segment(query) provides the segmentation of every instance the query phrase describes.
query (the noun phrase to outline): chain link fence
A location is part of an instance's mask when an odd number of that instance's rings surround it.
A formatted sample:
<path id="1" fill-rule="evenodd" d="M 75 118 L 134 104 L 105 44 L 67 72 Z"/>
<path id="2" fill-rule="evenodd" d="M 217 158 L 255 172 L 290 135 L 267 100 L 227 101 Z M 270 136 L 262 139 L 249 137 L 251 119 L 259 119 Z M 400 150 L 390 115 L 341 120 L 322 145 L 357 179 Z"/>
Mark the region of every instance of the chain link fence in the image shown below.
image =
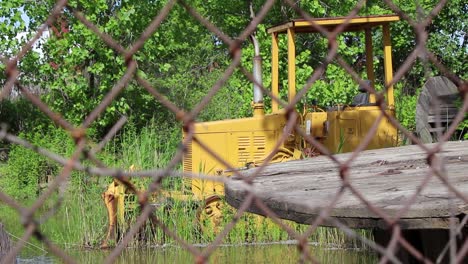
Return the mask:
<path id="1" fill-rule="evenodd" d="M 82 10 L 69 6 L 66 0 L 56 1 L 55 7 L 31 40 L 27 42 L 15 56 L 1 59 L 6 66 L 6 80 L 1 92 L 0 100 L 7 100 L 13 89 L 18 89 L 23 97 L 28 100 L 58 126 L 69 132 L 75 143 L 74 153 L 69 157 L 61 156 L 31 143 L 7 131 L 5 127 L 0 131 L 0 138 L 9 143 L 24 146 L 62 165 L 62 169 L 58 175 L 30 206 L 22 204 L 0 190 L 0 199 L 3 204 L 15 209 L 20 216 L 25 231 L 20 240 L 12 246 L 0 262 L 5 263 L 12 263 L 17 255 L 33 236 L 43 243 L 49 251 L 64 262 L 75 263 L 74 259 L 47 237 L 40 229 L 42 223 L 51 217 L 60 207 L 73 170 L 82 171 L 90 175 L 102 177 L 112 177 L 119 180 L 136 193 L 141 211 L 135 222 L 117 245 L 107 256 L 105 263 L 113 263 L 135 236 L 148 219 L 167 235 L 177 241 L 180 246 L 192 254 L 196 263 L 208 262 L 211 254 L 220 244 L 239 219 L 253 203 L 289 233 L 299 244 L 298 249 L 304 261 L 318 262 L 308 244 L 307 237 L 327 218 L 330 208 L 324 209 L 321 215 L 307 231 L 300 233 L 283 224 L 273 212 L 260 200 L 256 198 L 254 188 L 246 187 L 249 193 L 235 215 L 232 221 L 221 230 L 210 246 L 202 250 L 179 237 L 176 231 L 169 228 L 154 214 L 154 208 L 147 199 L 151 194 L 160 190 L 162 179 L 168 175 L 175 177 L 208 179 L 227 184 L 231 179 L 227 177 L 203 175 L 195 175 L 178 171 L 177 167 L 183 160 L 183 156 L 189 142 L 198 140 L 193 130 L 194 120 L 235 71 L 240 70 L 252 83 L 256 82 L 252 74 L 241 64 L 242 46 L 257 29 L 269 12 L 276 1 L 270 0 L 265 2 L 241 33 L 235 38 L 226 35 L 207 18 L 202 16 L 189 2 L 169 0 L 148 25 L 139 38 L 126 48 L 123 45 L 90 21 Z M 80 126 L 74 126 L 59 113 L 55 112 L 24 84 L 21 81 L 18 65 L 39 39 L 56 21 L 63 11 L 71 14 L 96 35 L 121 58 L 125 61 L 126 71 L 103 98 L 100 104 L 90 112 Z M 152 83 L 137 71 L 138 66 L 135 56 L 154 33 L 165 34 L 157 30 L 176 5 L 181 7 L 213 34 L 218 41 L 228 46 L 231 63 L 203 99 L 190 112 L 180 108 L 155 88 Z M 131 81 L 135 81 L 146 92 L 172 112 L 183 125 L 186 136 L 177 152 L 165 168 L 143 171 L 128 171 L 123 168 L 111 168 L 100 162 L 96 155 L 122 127 L 126 121 L 125 117 L 118 121 L 100 143 L 89 149 L 87 130 Z M 402 65 L 397 69 L 391 83 L 387 83 L 386 87 L 396 84 L 411 70 L 415 60 L 422 58 L 433 65 L 456 85 L 463 100 L 457 114 L 444 134 L 439 136 L 439 143 L 432 147 L 425 146 L 419 138 L 402 126 L 398 120 L 384 111 L 386 107 L 385 98 L 369 86 L 365 88 L 378 97 L 377 104 L 382 110 L 382 118 L 386 118 L 405 136 L 427 153 L 428 165 L 434 166 L 426 181 L 434 176 L 442 179 L 438 165 L 430 162 L 435 155 L 441 152 L 443 146 L 456 131 L 458 126 L 464 119 L 468 104 L 468 99 L 465 95 L 468 90 L 467 82 L 452 72 L 449 65 L 443 65 L 435 54 L 425 46 L 428 36 L 427 29 L 448 2 L 442 0 L 426 15 L 415 20 L 401 10 L 396 4 L 389 0 L 385 0 L 384 4 L 414 29 L 416 40 L 414 48 Z M 393 232 L 392 240 L 387 248 L 380 251 L 381 262 L 395 261 L 395 250 L 397 243 L 418 260 L 430 262 L 402 236 L 396 220 L 384 214 L 367 200 L 361 192 L 346 181 L 350 165 L 371 140 L 374 134 L 370 131 L 347 161 L 342 163 L 331 154 L 325 154 L 338 166 L 344 190 L 349 190 L 372 211 L 386 221 Z M 345 27 L 347 22 L 331 32 L 315 23 L 307 11 L 301 9 L 296 1 L 286 0 L 282 3 L 295 11 L 298 17 L 309 21 L 329 42 L 329 52 L 322 63 L 326 65 L 334 60 L 352 76 L 360 80 L 359 75 L 337 52 L 337 36 Z M 304 132 L 296 122 L 297 116 L 291 110 L 284 130 L 298 133 L 322 153 L 330 153 L 325 147 Z M 303 89 L 289 105 L 277 98 L 271 98 L 286 109 L 293 109 L 304 93 L 313 88 L 320 75 L 314 73 L 308 79 Z M 147 177 L 153 179 L 148 189 L 140 193 L 130 180 L 135 177 Z M 461 262 L 468 249 L 468 244 L 465 240 L 453 257 L 455 262 Z M 467 203 L 468 197 L 444 180 L 453 196 Z M 38 213 L 40 209 L 56 192 L 60 194 L 49 211 Z M 367 1 L 359 1 L 346 17 L 355 17 Z M 345 226 L 336 225 L 346 233 L 352 235 L 357 235 Z M 267 87 L 261 87 L 264 93 L 272 96 Z M 252 183 L 252 178 L 245 178 L 247 187 Z M 410 207 L 413 201 L 409 199 L 403 207 Z M 214 151 L 206 148 L 205 151 L 214 155 Z M 219 162 L 230 166 L 227 161 L 221 160 Z M 423 190 L 417 189 L 415 195 Z"/>

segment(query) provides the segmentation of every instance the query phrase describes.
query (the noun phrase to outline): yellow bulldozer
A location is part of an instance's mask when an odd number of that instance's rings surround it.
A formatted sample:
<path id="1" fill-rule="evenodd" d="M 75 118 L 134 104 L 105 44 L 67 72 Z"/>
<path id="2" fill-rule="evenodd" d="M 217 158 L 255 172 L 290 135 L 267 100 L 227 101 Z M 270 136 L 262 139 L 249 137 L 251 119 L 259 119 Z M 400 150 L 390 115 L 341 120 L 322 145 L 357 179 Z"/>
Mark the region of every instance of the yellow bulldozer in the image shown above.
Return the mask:
<path id="1" fill-rule="evenodd" d="M 280 162 L 297 159 L 310 155 L 314 148 L 301 134 L 312 137 L 323 145 L 332 153 L 353 151 L 364 138 L 373 125 L 378 122 L 376 131 L 366 149 L 390 147 L 397 145 L 397 130 L 386 117 L 382 117 L 380 107 L 376 105 L 376 96 L 367 92 L 366 86 L 376 87 L 373 58 L 373 33 L 382 37 L 384 65 L 383 70 L 384 82 L 380 87 L 387 86 L 385 95 L 386 107 L 384 111 L 390 116 L 395 117 L 393 86 L 389 85 L 393 79 L 390 29 L 390 23 L 398 21 L 399 17 L 395 15 L 383 15 L 379 16 L 322 18 L 310 20 L 294 20 L 266 29 L 271 36 L 271 95 L 280 99 L 279 82 L 280 35 L 286 35 L 287 55 L 287 100 L 292 103 L 296 94 L 296 35 L 303 34 L 320 33 L 314 24 L 331 31 L 344 24 L 343 32 L 365 32 L 365 54 L 367 83 L 361 83 L 360 92 L 350 105 L 339 105 L 323 110 L 316 105 L 305 105 L 301 111 L 294 109 L 298 117 L 297 122 L 304 133 L 285 129 L 291 109 L 282 109 L 276 100 L 272 100 L 271 113 L 265 113 L 263 101 L 263 91 L 258 84 L 262 84 L 261 75 L 261 59 L 259 55 L 259 46 L 256 40 L 252 38 L 255 49 L 253 73 L 254 79 L 253 117 L 245 118 L 197 123 L 194 127 L 193 137 L 197 140 L 191 140 L 186 149 L 183 162 L 183 172 L 195 174 L 231 176 L 234 171 L 268 162 Z M 222 200 L 224 193 L 224 186 L 220 182 L 201 179 L 192 179 L 190 184 L 193 198 L 200 201 L 198 217 L 211 222 L 212 226 L 218 225 L 222 214 Z M 125 188 L 114 181 L 103 195 L 109 214 L 109 226 L 107 239 L 111 239 L 117 223 L 123 219 Z M 198 142 L 208 147 L 215 155 L 206 151 Z M 282 137 L 286 139 L 276 146 Z M 183 137 L 187 138 L 188 134 L 184 132 Z M 228 163 L 221 162 L 220 158 Z"/>
<path id="2" fill-rule="evenodd" d="M 272 111 L 269 115 L 264 112 L 262 90 L 254 84 L 253 117 L 247 118 L 198 123 L 194 126 L 194 136 L 217 155 L 212 155 L 206 151 L 196 142 L 192 140 L 188 146 L 183 165 L 184 172 L 218 175 L 231 175 L 233 169 L 240 169 L 261 164 L 268 157 L 268 162 L 280 162 L 301 158 L 314 148 L 300 135 L 293 130 L 286 136 L 286 140 L 273 152 L 277 143 L 284 134 L 288 114 L 276 101 L 272 100 Z M 298 121 L 305 134 L 311 136 L 321 143 L 332 153 L 353 151 L 363 139 L 381 114 L 374 95 L 369 93 L 362 87 L 350 105 L 332 107 L 326 110 L 313 106 L 298 113 Z M 374 28 L 381 28 L 384 60 L 384 83 L 389 84 L 393 78 L 390 33 L 390 23 L 399 20 L 399 16 L 391 15 L 379 16 L 355 17 L 348 20 L 344 18 L 329 18 L 313 19 L 314 23 L 330 31 L 346 22 L 343 32 L 365 31 L 366 68 L 368 84 L 373 86 L 375 82 L 374 74 L 372 33 Z M 281 34 L 287 34 L 288 82 L 288 101 L 292 102 L 296 94 L 296 82 L 295 69 L 296 65 L 295 44 L 295 34 L 317 33 L 318 31 L 309 20 L 294 20 L 268 29 L 272 42 L 271 94 L 279 98 L 279 38 Z M 224 194 L 224 186 L 221 182 L 193 179 L 191 184 L 193 193 L 198 200 L 205 201 L 205 218 L 210 219 L 216 224 L 220 214 L 220 200 Z M 390 147 L 397 145 L 397 130 L 386 118 L 382 118 L 373 137 L 366 149 Z M 393 87 L 389 86 L 386 91 L 386 113 L 390 116 L 395 116 Z M 255 83 L 262 84 L 260 67 L 255 65 L 259 60 L 254 58 L 254 71 Z M 219 158 L 229 162 L 230 168 L 220 162 Z"/>

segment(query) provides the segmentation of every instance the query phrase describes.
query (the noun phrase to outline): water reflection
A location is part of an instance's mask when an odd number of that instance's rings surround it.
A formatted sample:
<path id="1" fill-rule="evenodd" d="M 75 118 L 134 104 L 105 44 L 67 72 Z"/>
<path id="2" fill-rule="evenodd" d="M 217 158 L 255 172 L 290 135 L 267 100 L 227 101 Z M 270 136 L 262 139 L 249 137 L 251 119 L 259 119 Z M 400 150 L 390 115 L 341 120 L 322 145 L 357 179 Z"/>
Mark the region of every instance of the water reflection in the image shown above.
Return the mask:
<path id="1" fill-rule="evenodd" d="M 210 258 L 210 263 L 267 263 L 271 264 L 280 263 L 299 263 L 300 257 L 296 245 L 288 244 L 270 244 L 266 245 L 221 246 L 217 249 Z M 175 246 L 167 246 L 165 247 L 139 249 L 126 249 L 121 255 L 115 263 L 193 263 L 195 258 L 187 251 Z M 312 254 L 320 263 L 374 263 L 378 261 L 376 254 L 368 251 L 354 250 L 334 249 L 311 246 Z M 101 263 L 109 255 L 111 251 L 104 251 L 95 250 L 91 251 L 73 251 L 68 253 L 80 263 Z"/>
<path id="2" fill-rule="evenodd" d="M 49 264 L 54 263 L 54 259 L 52 258 L 54 257 L 42 255 L 44 256 L 37 256 L 28 258 L 20 257 L 17 258 L 15 264 Z"/>

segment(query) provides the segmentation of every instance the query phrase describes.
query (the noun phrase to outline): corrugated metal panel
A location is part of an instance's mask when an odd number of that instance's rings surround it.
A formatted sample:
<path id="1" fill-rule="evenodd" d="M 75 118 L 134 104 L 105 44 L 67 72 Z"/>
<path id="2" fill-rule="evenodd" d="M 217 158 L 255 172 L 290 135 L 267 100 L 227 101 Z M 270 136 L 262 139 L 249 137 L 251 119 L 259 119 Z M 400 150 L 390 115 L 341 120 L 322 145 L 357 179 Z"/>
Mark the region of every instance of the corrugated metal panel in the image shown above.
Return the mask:
<path id="1" fill-rule="evenodd" d="M 183 167 L 183 171 L 186 172 L 192 172 L 192 142 L 190 142 L 186 147 L 186 152 L 184 156 Z"/>
<path id="2" fill-rule="evenodd" d="M 266 141 L 265 136 L 254 136 L 253 140 L 254 150 L 254 160 L 258 160 L 264 157 L 265 155 Z"/>
<path id="3" fill-rule="evenodd" d="M 251 137 L 245 136 L 240 136 L 242 137 L 238 137 L 238 142 L 237 140 L 238 146 L 238 163 L 242 165 L 246 163 L 248 160 L 250 155 L 249 154 L 249 150 L 251 145 L 250 138 Z"/>

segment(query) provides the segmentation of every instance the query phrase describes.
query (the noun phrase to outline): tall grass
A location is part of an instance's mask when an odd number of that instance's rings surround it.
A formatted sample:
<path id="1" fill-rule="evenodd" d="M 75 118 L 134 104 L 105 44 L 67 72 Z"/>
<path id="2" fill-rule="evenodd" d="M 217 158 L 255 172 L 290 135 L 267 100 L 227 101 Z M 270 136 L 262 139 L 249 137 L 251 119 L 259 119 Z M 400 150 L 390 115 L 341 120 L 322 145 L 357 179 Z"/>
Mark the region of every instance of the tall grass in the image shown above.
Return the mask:
<path id="1" fill-rule="evenodd" d="M 73 172 L 70 184 L 62 204 L 52 217 L 46 220 L 41 224 L 40 229 L 47 237 L 55 243 L 64 247 L 98 247 L 105 236 L 108 222 L 107 212 L 100 194 L 105 191 L 112 179 L 93 176 L 79 172 Z M 161 127 L 151 121 L 146 128 L 138 130 L 130 125 L 116 137 L 99 156 L 103 163 L 111 167 L 128 168 L 133 165 L 138 170 L 161 168 L 165 167 L 172 158 L 179 143 L 181 135 L 180 129 L 176 128 Z M 169 177 L 163 180 L 162 189 L 166 192 L 153 195 L 152 200 L 158 220 L 178 236 L 190 243 L 209 243 L 217 236 L 215 232 L 201 232 L 197 218 L 197 210 L 203 203 L 190 196 L 180 196 L 186 186 L 181 178 Z M 224 243 L 246 243 L 279 241 L 293 239 L 282 229 L 269 219 L 251 214 L 244 214 L 224 240 Z M 336 245 L 343 247 L 358 245 L 355 239 L 350 239 L 342 232 L 337 229 L 325 228 L 317 228 L 310 238 L 311 241 L 326 245 Z M 140 237 L 132 242 L 132 245 L 150 245 L 175 243 L 174 239 L 163 232 L 158 224 L 147 222 Z M 8 230 L 19 237 L 25 230 L 18 224 L 20 217 L 12 208 L 2 207 L 0 211 L 0 218 Z M 121 235 L 134 223 L 139 214 L 135 196 L 129 195 L 126 200 L 133 201 L 133 206 L 127 206 L 125 213 L 125 225 L 121 227 Z M 234 218 L 235 210 L 224 202 L 223 211 L 223 227 Z M 39 218 L 56 204 L 58 197 L 56 193 L 35 216 Z M 131 179 L 138 188 L 146 189 L 152 179 Z M 293 229 L 302 232 L 308 227 L 291 222 L 285 222 Z M 31 204 L 33 199 L 19 201 L 23 204 Z M 8 166 L 3 166 L 2 170 L 8 169 Z M 55 139 L 50 142 L 60 142 Z"/>

